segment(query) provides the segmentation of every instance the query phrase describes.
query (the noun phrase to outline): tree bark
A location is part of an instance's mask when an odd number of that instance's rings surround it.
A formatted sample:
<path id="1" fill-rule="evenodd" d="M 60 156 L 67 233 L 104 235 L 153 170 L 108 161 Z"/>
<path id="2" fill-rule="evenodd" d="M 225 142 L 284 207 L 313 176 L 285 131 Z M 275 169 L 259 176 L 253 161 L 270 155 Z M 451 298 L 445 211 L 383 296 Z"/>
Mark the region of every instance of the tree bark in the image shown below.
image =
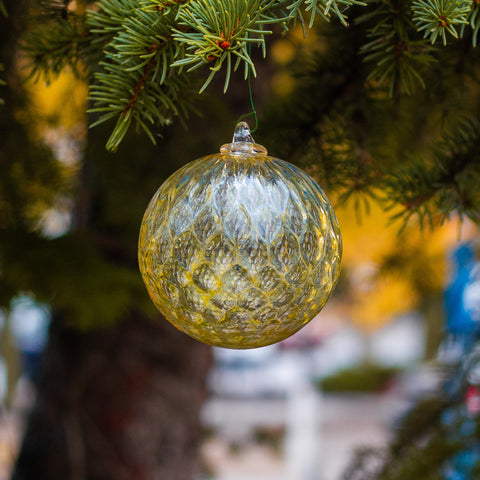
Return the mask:
<path id="1" fill-rule="evenodd" d="M 197 450 L 201 429 L 198 419 L 204 393 L 204 377 L 209 361 L 209 349 L 177 331 L 161 318 L 150 321 L 134 313 L 129 320 L 121 322 L 112 329 L 82 333 L 65 327 L 61 318 L 54 318 L 49 345 L 45 354 L 36 403 L 30 418 L 12 480 L 161 480 L 191 480 L 198 468 Z"/>

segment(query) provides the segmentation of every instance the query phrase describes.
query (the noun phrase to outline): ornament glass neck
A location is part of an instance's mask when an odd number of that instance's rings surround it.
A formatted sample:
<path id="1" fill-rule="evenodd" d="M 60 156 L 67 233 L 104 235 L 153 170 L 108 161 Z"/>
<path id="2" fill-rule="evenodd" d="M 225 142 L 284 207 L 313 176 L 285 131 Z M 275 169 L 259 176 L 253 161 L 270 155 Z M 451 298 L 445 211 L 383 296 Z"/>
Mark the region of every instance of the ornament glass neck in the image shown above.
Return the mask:
<path id="1" fill-rule="evenodd" d="M 245 122 L 239 122 L 236 127 L 233 136 L 232 143 L 222 145 L 220 149 L 221 154 L 228 155 L 267 155 L 267 149 L 262 145 L 255 143 L 250 131 L 249 125 Z"/>

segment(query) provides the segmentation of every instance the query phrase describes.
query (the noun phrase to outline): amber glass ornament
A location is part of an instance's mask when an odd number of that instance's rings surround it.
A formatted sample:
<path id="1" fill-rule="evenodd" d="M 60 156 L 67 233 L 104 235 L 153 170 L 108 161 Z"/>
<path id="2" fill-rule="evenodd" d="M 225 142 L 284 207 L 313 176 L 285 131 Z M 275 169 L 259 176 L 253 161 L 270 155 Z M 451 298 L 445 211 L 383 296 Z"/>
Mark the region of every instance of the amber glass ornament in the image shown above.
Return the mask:
<path id="1" fill-rule="evenodd" d="M 177 328 L 194 338 L 208 344 L 231 348 L 253 348 L 275 343 L 290 336 L 304 326 L 322 309 L 335 285 L 339 275 L 342 248 L 341 235 L 332 206 L 318 184 L 303 171 L 285 161 L 268 156 L 265 147 L 254 143 L 247 124 L 243 122 L 237 125 L 232 143 L 221 146 L 220 153 L 204 157 L 185 165 L 166 180 L 153 197 L 146 211 L 141 227 L 139 243 L 139 266 L 150 296 L 161 313 Z"/>

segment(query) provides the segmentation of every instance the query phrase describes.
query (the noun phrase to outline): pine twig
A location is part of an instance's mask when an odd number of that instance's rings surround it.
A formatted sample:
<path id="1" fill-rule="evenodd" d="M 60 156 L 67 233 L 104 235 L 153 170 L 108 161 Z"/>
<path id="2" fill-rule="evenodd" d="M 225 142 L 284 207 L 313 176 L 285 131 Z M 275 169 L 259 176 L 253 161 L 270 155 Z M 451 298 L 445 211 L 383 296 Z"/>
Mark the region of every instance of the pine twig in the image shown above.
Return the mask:
<path id="1" fill-rule="evenodd" d="M 34 28 L 24 37 L 23 48 L 30 61 L 28 67 L 30 71 L 29 77 L 37 80 L 43 77 L 47 82 L 55 77 L 68 66 L 77 74 L 83 69 L 82 61 L 88 58 L 91 48 L 90 39 L 87 32 L 82 29 L 81 19 L 74 20 L 61 18 L 41 24 Z"/>
<path id="2" fill-rule="evenodd" d="M 375 22 L 374 26 L 369 29 L 368 34 L 371 41 L 361 47 L 361 52 L 364 56 L 366 62 L 371 62 L 375 64 L 368 78 L 378 86 L 386 85 L 390 97 L 401 90 L 408 94 L 412 94 L 418 86 L 425 88 L 425 84 L 421 74 L 422 68 L 434 61 L 433 51 L 426 41 L 418 39 L 411 19 L 410 2 L 403 0 L 387 0 L 383 2 L 376 2 L 375 8 L 370 12 L 363 15 L 357 19 L 357 23 Z"/>
<path id="3" fill-rule="evenodd" d="M 468 24 L 467 18 L 471 9 L 471 2 L 466 0 L 415 0 L 412 4 L 412 10 L 414 14 L 413 19 L 417 26 L 419 32 L 424 31 L 424 38 L 430 38 L 431 43 L 434 44 L 438 37 L 442 39 L 444 45 L 447 45 L 447 33 L 458 39 L 458 34 L 455 27 Z"/>
<path id="4" fill-rule="evenodd" d="M 393 218 L 402 218 L 405 225 L 411 217 L 416 216 L 419 220 L 422 227 L 426 221 L 433 227 L 433 216 L 437 215 L 442 223 L 449 218 L 455 210 L 461 218 L 466 217 L 480 225 L 480 193 L 476 186 L 480 180 L 480 124 L 476 119 L 463 122 L 455 129 L 443 138 L 434 149 L 432 161 L 412 158 L 409 163 L 386 179 L 384 185 L 388 208 L 393 208 L 401 204 L 402 210 Z"/>

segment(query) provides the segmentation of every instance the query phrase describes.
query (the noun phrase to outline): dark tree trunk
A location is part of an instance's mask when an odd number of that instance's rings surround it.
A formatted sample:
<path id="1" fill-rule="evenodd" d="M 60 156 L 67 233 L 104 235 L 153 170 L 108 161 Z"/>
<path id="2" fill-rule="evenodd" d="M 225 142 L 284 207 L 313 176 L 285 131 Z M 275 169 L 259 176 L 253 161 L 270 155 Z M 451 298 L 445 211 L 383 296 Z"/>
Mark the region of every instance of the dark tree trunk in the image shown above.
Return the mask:
<path id="1" fill-rule="evenodd" d="M 209 360 L 209 349 L 178 332 L 160 317 L 152 322 L 133 314 L 130 320 L 121 322 L 112 329 L 83 333 L 63 327 L 61 319 L 55 317 L 51 330 L 50 342 L 44 358 L 42 373 L 39 380 L 38 397 L 30 419 L 12 480 L 192 480 L 197 469 L 197 449 L 201 431 L 198 419 L 204 391 L 204 376 Z"/>

